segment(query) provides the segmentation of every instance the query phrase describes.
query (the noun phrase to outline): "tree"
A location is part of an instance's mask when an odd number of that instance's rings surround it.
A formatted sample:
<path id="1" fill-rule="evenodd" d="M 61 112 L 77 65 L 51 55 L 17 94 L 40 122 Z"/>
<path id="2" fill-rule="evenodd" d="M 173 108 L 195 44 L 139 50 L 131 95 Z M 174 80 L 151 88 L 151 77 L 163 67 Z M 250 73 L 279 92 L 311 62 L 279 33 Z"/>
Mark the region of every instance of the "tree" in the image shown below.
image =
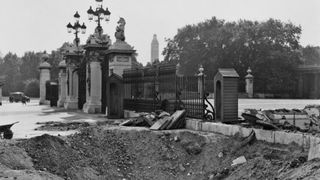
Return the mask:
<path id="1" fill-rule="evenodd" d="M 3 88 L 3 93 L 4 95 L 8 95 L 11 91 L 19 91 L 21 79 L 20 72 L 20 64 L 21 62 L 17 55 L 10 52 L 9 53 L 5 55 L 3 59 L 3 64 L 2 62 L 0 70 L 0 75 L 4 75 L 5 77 L 5 84 Z"/>
<path id="2" fill-rule="evenodd" d="M 39 97 L 40 92 L 39 85 L 39 80 L 37 79 L 30 79 L 26 81 L 25 82 L 25 87 L 24 92 L 27 96 L 34 97 Z"/>
<path id="3" fill-rule="evenodd" d="M 50 75 L 52 80 L 54 80 L 58 79 L 59 69 L 59 65 L 60 61 L 64 58 L 63 57 L 62 53 L 58 50 L 56 51 L 52 51 L 50 55 L 49 56 L 48 62 L 52 67 L 50 71 Z"/>
<path id="4" fill-rule="evenodd" d="M 302 49 L 302 54 L 303 58 L 302 58 L 305 65 L 320 65 L 320 47 L 307 46 L 303 48 Z"/>
<path id="5" fill-rule="evenodd" d="M 25 80 L 34 79 L 39 79 L 39 73 L 40 75 L 38 68 L 41 61 L 41 53 L 30 52 L 26 52 L 22 58 L 21 57 L 22 63 L 20 70 L 21 74 L 23 74 L 22 80 L 25 81 Z"/>
<path id="6" fill-rule="evenodd" d="M 212 19 L 193 25 L 188 25 L 180 29 L 173 39 L 167 39 L 167 46 L 162 53 L 165 57 L 164 61 L 176 61 L 180 63 L 183 73 L 191 75 L 196 73 L 200 64 L 204 65 L 206 74 L 216 74 L 218 68 L 235 68 L 240 76 L 240 90 L 244 92 L 244 79 L 248 67 L 251 67 L 255 76 L 255 88 L 258 92 L 281 93 L 287 93 L 293 90 L 295 85 L 295 68 L 300 63 L 299 42 L 301 31 L 301 27 L 293 25 L 292 23 L 284 23 L 278 20 L 272 19 L 262 22 L 243 20 L 236 22 L 226 22 L 213 17 Z"/>

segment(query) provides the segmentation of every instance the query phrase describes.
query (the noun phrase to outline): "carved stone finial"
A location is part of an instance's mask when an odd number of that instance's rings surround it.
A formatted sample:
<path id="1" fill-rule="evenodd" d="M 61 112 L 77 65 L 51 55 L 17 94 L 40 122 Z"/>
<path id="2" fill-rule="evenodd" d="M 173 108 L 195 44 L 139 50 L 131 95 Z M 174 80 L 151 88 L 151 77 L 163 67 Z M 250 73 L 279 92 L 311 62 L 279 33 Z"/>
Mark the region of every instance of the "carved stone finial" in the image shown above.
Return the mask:
<path id="1" fill-rule="evenodd" d="M 45 53 L 47 52 L 45 50 L 41 56 L 42 59 L 45 63 L 49 58 L 49 54 Z"/>
<path id="2" fill-rule="evenodd" d="M 120 17 L 119 21 L 118 22 L 117 21 L 118 25 L 116 28 L 115 37 L 117 41 L 125 41 L 125 33 L 124 35 L 125 26 L 126 22 L 124 18 Z"/>
<path id="3" fill-rule="evenodd" d="M 251 74 L 252 72 L 251 68 L 249 67 L 247 71 L 248 74 L 244 77 L 248 79 L 249 78 L 253 78 L 253 75 Z"/>
<path id="4" fill-rule="evenodd" d="M 251 68 L 249 67 L 247 71 L 248 74 L 251 74 L 252 72 Z"/>
<path id="5" fill-rule="evenodd" d="M 200 65 L 199 70 L 199 75 L 203 75 L 204 69 L 202 65 Z"/>

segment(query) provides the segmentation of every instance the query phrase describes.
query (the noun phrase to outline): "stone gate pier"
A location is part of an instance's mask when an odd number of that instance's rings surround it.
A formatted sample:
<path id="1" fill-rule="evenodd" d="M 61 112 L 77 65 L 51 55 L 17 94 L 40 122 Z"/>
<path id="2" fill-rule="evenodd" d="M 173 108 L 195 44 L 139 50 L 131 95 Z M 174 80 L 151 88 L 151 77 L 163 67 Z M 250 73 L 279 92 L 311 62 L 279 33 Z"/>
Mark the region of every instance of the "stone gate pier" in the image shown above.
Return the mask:
<path id="1" fill-rule="evenodd" d="M 320 97 L 320 65 L 303 65 L 298 67 L 298 95 L 300 98 L 304 98 L 319 99 Z"/>
<path id="2" fill-rule="evenodd" d="M 46 100 L 46 82 L 50 80 L 50 73 L 51 65 L 47 62 L 48 58 L 49 58 L 47 54 L 44 54 L 42 58 L 43 60 L 39 67 L 40 71 L 40 97 L 39 104 L 42 105 L 48 105 L 49 103 L 50 102 Z"/>

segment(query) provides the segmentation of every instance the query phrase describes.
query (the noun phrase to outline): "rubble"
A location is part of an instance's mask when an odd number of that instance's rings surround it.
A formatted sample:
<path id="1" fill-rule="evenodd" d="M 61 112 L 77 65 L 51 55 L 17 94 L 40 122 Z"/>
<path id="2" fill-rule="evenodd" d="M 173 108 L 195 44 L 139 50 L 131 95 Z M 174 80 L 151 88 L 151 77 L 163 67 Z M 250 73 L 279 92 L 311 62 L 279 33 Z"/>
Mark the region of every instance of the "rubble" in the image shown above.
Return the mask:
<path id="1" fill-rule="evenodd" d="M 257 127 L 261 127 L 268 130 L 283 130 L 294 131 L 307 132 L 311 132 L 315 131 L 320 132 L 320 114 L 319 116 L 320 109 L 320 105 L 309 105 L 302 109 L 291 109 L 291 110 L 283 108 L 284 109 L 266 110 L 246 109 L 242 114 L 243 120 L 237 121 L 242 125 L 248 127 L 249 126 Z"/>
<path id="2" fill-rule="evenodd" d="M 167 112 L 164 111 L 155 113 L 141 113 L 139 117 L 129 119 L 124 122 L 119 125 L 121 126 L 139 126 L 148 127 L 152 130 L 160 130 L 177 129 L 184 128 L 185 126 L 185 117 L 186 111 L 184 110 L 178 110 L 171 115 Z"/>
<path id="3" fill-rule="evenodd" d="M 254 132 L 244 139 L 234 137 L 230 138 L 222 135 L 184 130 L 156 131 L 150 131 L 146 129 L 137 131 L 131 128 L 111 126 L 92 126 L 82 129 L 79 133 L 66 137 L 58 137 L 46 135 L 19 141 L 17 145 L 3 145 L 0 141 L 1 152 L 6 152 L 0 158 L 0 170 L 7 173 L 7 169 L 1 169 L 2 164 L 15 169 L 14 172 L 35 172 L 50 173 L 52 177 L 56 176 L 56 179 L 158 179 L 197 179 L 201 180 L 208 179 L 273 179 L 278 177 L 282 179 L 293 176 L 287 173 L 294 169 L 299 170 L 310 163 L 306 161 L 306 152 L 295 145 L 284 146 L 269 144 L 254 140 Z M 246 162 L 231 167 L 232 161 L 243 156 L 245 157 Z M 0 173 L 0 177 L 17 177 L 16 174 Z M 22 157 L 27 161 L 18 163 L 17 158 L 11 158 L 11 156 Z M 7 148 L 13 148 L 12 155 L 8 156 L 11 150 L 3 151 Z M 22 177 L 28 177 L 25 173 Z M 243 158 L 239 159 L 243 162 Z"/>
<path id="4" fill-rule="evenodd" d="M 232 161 L 231 167 L 232 166 L 233 166 L 245 163 L 247 162 L 246 158 L 243 156 L 241 156 L 239 157 Z"/>

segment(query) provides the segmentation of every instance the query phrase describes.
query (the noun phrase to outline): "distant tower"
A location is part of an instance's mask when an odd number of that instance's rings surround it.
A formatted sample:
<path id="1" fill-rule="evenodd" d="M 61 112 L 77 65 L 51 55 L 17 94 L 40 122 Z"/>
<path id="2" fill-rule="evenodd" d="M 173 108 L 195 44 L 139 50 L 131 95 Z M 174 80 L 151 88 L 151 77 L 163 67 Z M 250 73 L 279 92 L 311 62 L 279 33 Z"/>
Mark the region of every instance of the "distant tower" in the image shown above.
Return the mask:
<path id="1" fill-rule="evenodd" d="M 157 39 L 157 35 L 155 33 L 153 36 L 153 39 L 151 43 L 151 63 L 154 63 L 155 60 L 159 60 L 159 43 Z"/>

